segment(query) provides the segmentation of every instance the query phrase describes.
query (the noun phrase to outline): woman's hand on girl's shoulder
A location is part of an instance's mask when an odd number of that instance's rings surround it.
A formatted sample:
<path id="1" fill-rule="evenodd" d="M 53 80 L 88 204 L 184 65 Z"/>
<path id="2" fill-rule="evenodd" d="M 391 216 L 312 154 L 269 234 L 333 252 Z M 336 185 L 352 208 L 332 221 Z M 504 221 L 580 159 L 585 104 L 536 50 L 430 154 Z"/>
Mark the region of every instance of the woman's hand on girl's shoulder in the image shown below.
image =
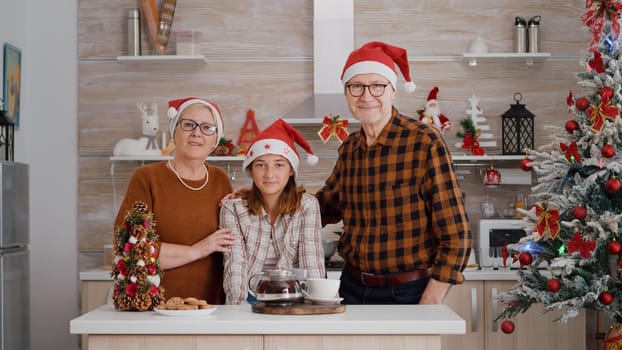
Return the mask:
<path id="1" fill-rule="evenodd" d="M 224 202 L 230 199 L 237 198 L 235 197 L 240 197 L 244 194 L 250 191 L 250 187 L 244 186 L 240 186 L 235 188 L 234 188 L 233 192 L 226 195 L 222 198 L 220 202 L 220 206 L 224 205 Z"/>

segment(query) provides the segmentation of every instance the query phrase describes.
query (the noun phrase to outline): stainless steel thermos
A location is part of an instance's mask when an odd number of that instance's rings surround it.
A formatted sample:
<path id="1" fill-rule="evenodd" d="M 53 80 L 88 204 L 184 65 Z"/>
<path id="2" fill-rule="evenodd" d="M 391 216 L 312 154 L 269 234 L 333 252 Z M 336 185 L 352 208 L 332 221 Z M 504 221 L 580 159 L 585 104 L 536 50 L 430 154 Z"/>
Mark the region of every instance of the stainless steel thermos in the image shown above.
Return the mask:
<path id="1" fill-rule="evenodd" d="M 139 9 L 133 8 L 128 11 L 128 56 L 141 56 L 141 34 L 140 13 Z"/>
<path id="2" fill-rule="evenodd" d="M 541 16 L 535 16 L 528 20 L 528 44 L 530 53 L 536 53 L 540 51 L 539 42 L 539 36 Z"/>
<path id="3" fill-rule="evenodd" d="M 528 48 L 527 43 L 527 39 L 528 41 L 526 22 L 524 18 L 518 16 L 515 17 L 514 30 L 514 48 L 515 52 L 520 53 L 526 53 Z"/>

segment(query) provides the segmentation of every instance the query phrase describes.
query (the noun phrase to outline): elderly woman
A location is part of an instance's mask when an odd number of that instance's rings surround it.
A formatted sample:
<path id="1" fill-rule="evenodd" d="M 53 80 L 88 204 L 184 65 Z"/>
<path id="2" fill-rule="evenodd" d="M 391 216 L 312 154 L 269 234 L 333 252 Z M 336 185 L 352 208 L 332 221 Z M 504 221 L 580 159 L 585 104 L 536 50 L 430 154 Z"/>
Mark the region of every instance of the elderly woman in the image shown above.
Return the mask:
<path id="1" fill-rule="evenodd" d="M 115 221 L 115 228 L 122 223 L 125 215 L 136 201 L 145 202 L 154 214 L 161 245 L 157 249 L 160 267 L 165 271 L 161 283 L 168 298 L 175 296 L 205 299 L 209 304 L 223 304 L 225 300 L 223 289 L 223 252 L 228 252 L 235 239 L 228 228 L 218 229 L 219 200 L 233 190 L 225 170 L 205 163 L 207 156 L 216 148 L 218 141 L 223 134 L 223 123 L 219 109 L 215 104 L 206 100 L 192 97 L 169 101 L 170 135 L 176 146 L 174 158 L 167 161 L 146 165 L 136 169 L 130 178 L 126 193 Z"/>

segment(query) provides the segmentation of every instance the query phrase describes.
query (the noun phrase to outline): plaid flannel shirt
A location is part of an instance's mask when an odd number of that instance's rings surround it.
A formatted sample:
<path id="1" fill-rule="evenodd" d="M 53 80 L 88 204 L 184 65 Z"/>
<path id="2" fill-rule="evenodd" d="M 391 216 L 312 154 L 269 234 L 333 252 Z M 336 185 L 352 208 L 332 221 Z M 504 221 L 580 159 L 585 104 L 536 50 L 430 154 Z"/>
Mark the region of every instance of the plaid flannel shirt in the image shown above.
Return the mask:
<path id="1" fill-rule="evenodd" d="M 341 146 L 335 168 L 323 187 L 316 195 L 320 203 L 323 224 L 334 223 L 344 219 L 344 233 L 339 244 L 339 252 L 346 262 L 362 271 L 378 274 L 386 274 L 428 268 L 433 279 L 454 284 L 463 283 L 462 271 L 469 257 L 471 242 L 471 234 L 461 192 L 453 168 L 451 157 L 444 142 L 436 130 L 420 122 L 402 115 L 394 107 L 391 119 L 379 135 L 374 145 L 368 147 L 362 129 L 350 135 Z"/>

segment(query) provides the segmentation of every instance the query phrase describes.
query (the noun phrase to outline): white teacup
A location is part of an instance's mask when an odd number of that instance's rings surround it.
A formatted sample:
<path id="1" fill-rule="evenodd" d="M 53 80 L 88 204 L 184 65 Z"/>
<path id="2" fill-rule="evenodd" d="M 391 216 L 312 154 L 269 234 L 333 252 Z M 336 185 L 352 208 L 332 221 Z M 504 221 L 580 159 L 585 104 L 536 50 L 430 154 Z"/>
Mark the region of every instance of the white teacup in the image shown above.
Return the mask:
<path id="1" fill-rule="evenodd" d="M 340 280 L 334 279 L 328 279 L 310 278 L 306 280 L 305 286 L 305 294 L 309 297 L 315 299 L 333 299 L 338 297 L 339 288 L 340 284 Z"/>

